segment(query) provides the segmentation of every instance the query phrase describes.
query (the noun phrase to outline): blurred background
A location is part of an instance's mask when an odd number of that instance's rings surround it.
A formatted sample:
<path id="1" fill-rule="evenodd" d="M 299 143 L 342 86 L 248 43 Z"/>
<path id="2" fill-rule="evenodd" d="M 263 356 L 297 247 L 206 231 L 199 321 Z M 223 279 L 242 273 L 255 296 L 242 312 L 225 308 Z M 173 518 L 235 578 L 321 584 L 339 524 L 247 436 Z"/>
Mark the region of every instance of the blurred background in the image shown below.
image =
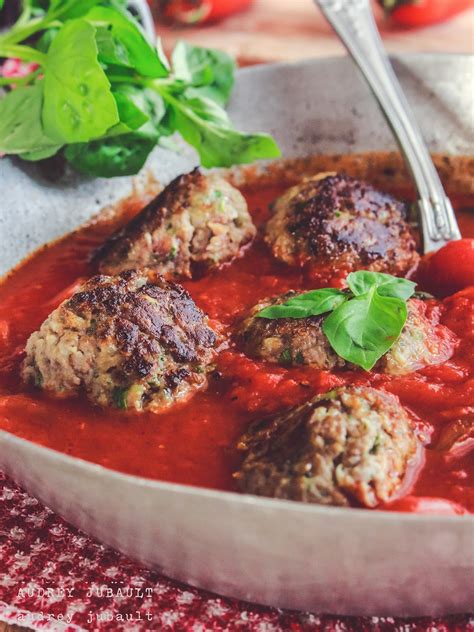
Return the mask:
<path id="1" fill-rule="evenodd" d="M 165 51 L 169 53 L 178 39 L 184 39 L 196 45 L 222 49 L 235 56 L 241 65 L 343 54 L 344 49 L 312 0 L 148 0 L 154 15 L 157 32 L 163 39 Z M 474 53 L 474 0 L 372 0 L 374 11 L 388 52 L 429 52 Z M 19 13 L 20 0 L 5 0 L 0 11 L 0 28 L 13 22 Z"/>
<path id="2" fill-rule="evenodd" d="M 184 39 L 197 45 L 220 48 L 232 54 L 237 58 L 240 65 L 343 54 L 343 47 L 311 0 L 155 0 L 150 3 L 154 12 L 158 33 L 163 38 L 165 50 L 169 51 L 177 39 Z M 372 4 L 387 48 L 391 52 L 421 52 L 440 51 L 456 53 L 474 53 L 474 0 L 381 0 Z"/>

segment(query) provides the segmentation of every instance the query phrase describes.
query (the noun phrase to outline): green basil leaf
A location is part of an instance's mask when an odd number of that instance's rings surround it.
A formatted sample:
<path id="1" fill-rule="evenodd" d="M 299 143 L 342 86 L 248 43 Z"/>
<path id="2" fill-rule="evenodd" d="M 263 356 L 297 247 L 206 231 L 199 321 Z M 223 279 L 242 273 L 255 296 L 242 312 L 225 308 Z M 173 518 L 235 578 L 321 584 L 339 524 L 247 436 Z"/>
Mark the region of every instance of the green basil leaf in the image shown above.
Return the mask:
<path id="1" fill-rule="evenodd" d="M 346 280 L 349 288 L 357 296 L 364 295 L 373 287 L 377 287 L 379 295 L 402 299 L 406 300 L 414 294 L 416 285 L 417 284 L 404 278 L 400 278 L 387 274 L 363 270 L 355 272 L 349 274 Z"/>
<path id="2" fill-rule="evenodd" d="M 105 27 L 109 29 L 113 37 L 124 46 L 127 52 L 129 61 L 131 65 L 137 72 L 146 77 L 156 78 L 168 76 L 168 71 L 161 59 L 159 57 L 156 50 L 150 45 L 140 26 L 129 13 L 110 7 L 96 6 L 84 18 L 96 26 Z"/>
<path id="3" fill-rule="evenodd" d="M 229 98 L 234 83 L 235 61 L 230 55 L 221 51 L 193 46 L 183 41 L 179 41 L 172 54 L 172 60 L 174 76 L 189 85 L 194 86 L 195 94 L 209 98 L 221 105 L 225 105 Z"/>
<path id="4" fill-rule="evenodd" d="M 127 84 L 119 84 L 113 88 L 115 98 L 119 95 L 129 103 L 129 108 L 131 104 L 146 118 L 140 129 L 144 134 L 161 136 L 171 134 L 174 130 L 169 128 L 165 119 L 166 111 L 166 107 L 164 102 L 160 95 L 153 90 Z M 125 131 L 131 131 L 132 126 L 128 124 L 129 130 L 123 130 L 124 124 L 127 124 L 125 111 L 120 112 L 121 123 L 110 130 L 106 136 L 117 135 L 117 129 L 121 130 L 121 134 Z"/>
<path id="5" fill-rule="evenodd" d="M 43 33 L 36 42 L 35 46 L 40 52 L 47 53 L 54 39 L 59 31 L 59 28 L 50 28 Z"/>
<path id="6" fill-rule="evenodd" d="M 102 136 L 119 121 L 118 109 L 110 88 L 109 82 L 97 58 L 98 51 L 95 39 L 95 29 L 86 21 L 80 19 L 68 21 L 64 24 L 50 46 L 46 59 L 44 82 L 43 124 L 48 135 L 55 140 L 71 143 L 86 141 Z"/>
<path id="7" fill-rule="evenodd" d="M 54 155 L 62 146 L 47 136 L 41 123 L 41 115 L 43 104 L 43 81 L 38 81 L 31 87 L 19 87 L 6 94 L 0 101 L 0 152 L 11 154 L 24 154 L 28 152 L 39 152 Z"/>
<path id="8" fill-rule="evenodd" d="M 324 289 L 315 290 L 293 297 L 280 305 L 273 305 L 265 308 L 258 313 L 257 317 L 270 319 L 291 318 L 305 318 L 313 316 L 317 316 L 334 310 L 348 299 L 347 295 L 337 289 L 331 288 L 322 288 Z"/>
<path id="9" fill-rule="evenodd" d="M 114 91 L 113 95 L 116 101 L 120 119 L 120 123 L 125 125 L 130 130 L 135 130 L 143 126 L 150 118 L 135 103 L 134 95 L 131 95 L 124 91 Z"/>
<path id="10" fill-rule="evenodd" d="M 73 168 L 87 176 L 109 178 L 136 174 L 143 167 L 149 154 L 157 143 L 157 136 L 142 135 L 139 131 L 94 141 L 88 143 L 69 145 L 65 151 L 66 158 Z"/>
<path id="11" fill-rule="evenodd" d="M 62 20 L 73 19 L 81 17 L 89 11 L 93 7 L 97 5 L 102 0 L 51 0 L 47 11 L 47 15 Z"/>
<path id="12" fill-rule="evenodd" d="M 323 330 L 331 345 L 338 355 L 348 361 L 361 367 L 366 370 L 370 370 L 383 355 L 389 350 L 399 337 L 407 318 L 407 307 L 404 300 L 380 295 L 374 285 L 367 294 L 358 296 L 342 304 L 326 318 L 323 324 Z"/>
<path id="13" fill-rule="evenodd" d="M 51 146 L 30 151 L 19 154 L 19 157 L 24 160 L 31 161 L 37 161 L 52 157 L 61 149 L 61 146 Z"/>
<path id="14" fill-rule="evenodd" d="M 123 67 L 132 68 L 127 49 L 123 43 L 116 37 L 112 34 L 110 27 L 102 26 L 96 26 L 96 41 L 98 49 L 98 57 L 100 61 L 108 65 L 125 66 Z"/>
<path id="15" fill-rule="evenodd" d="M 279 148 L 274 139 L 266 134 L 248 134 L 236 131 L 231 127 L 226 114 L 218 105 L 209 99 L 196 97 L 187 102 L 182 94 L 176 98 L 172 97 L 170 102 L 173 112 L 172 126 L 181 134 L 184 139 L 198 151 L 202 165 L 207 168 L 214 167 L 229 167 L 236 164 L 248 163 L 258 159 L 275 158 L 281 155 Z"/>

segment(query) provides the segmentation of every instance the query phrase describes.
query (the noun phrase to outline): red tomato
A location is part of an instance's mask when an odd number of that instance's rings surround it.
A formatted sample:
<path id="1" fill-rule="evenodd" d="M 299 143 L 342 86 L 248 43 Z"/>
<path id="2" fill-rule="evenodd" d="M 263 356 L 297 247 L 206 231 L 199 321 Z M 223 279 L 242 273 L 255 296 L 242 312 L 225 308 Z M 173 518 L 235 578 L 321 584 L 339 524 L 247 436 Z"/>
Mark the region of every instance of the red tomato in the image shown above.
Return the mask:
<path id="1" fill-rule="evenodd" d="M 158 2 L 158 9 L 164 17 L 174 21 L 186 24 L 191 24 L 209 22 L 220 20 L 249 6 L 253 0 L 163 0 Z"/>
<path id="2" fill-rule="evenodd" d="M 419 273 L 421 281 L 424 287 L 435 294 L 440 295 L 448 295 L 468 287 L 474 285 L 474 239 L 461 239 L 449 243 L 445 246 L 433 254 L 428 256 L 421 264 Z"/>
<path id="3" fill-rule="evenodd" d="M 393 6 L 393 2 L 385 0 L 379 2 L 389 11 L 390 15 L 397 24 L 409 27 L 420 27 L 432 24 L 446 20 L 465 10 L 474 6 L 474 0 L 401 0 Z"/>
<path id="4" fill-rule="evenodd" d="M 431 497 L 423 497 L 407 496 L 380 507 L 380 509 L 391 511 L 426 514 L 449 515 L 461 515 L 469 513 L 466 509 L 457 503 L 443 498 Z"/>

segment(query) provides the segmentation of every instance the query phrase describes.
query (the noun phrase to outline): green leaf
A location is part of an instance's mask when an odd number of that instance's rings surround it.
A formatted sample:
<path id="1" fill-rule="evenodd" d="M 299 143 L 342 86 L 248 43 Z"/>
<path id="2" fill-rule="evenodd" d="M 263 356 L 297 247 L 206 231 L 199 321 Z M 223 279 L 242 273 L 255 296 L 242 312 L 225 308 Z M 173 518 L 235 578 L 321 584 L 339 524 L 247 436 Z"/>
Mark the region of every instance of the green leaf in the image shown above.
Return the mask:
<path id="1" fill-rule="evenodd" d="M 280 150 L 272 137 L 266 134 L 248 134 L 236 131 L 231 127 L 226 113 L 215 103 L 209 99 L 196 97 L 187 102 L 184 95 L 173 97 L 164 92 L 164 99 L 168 100 L 173 110 L 172 124 L 185 140 L 198 151 L 202 165 L 207 168 L 214 167 L 229 167 L 236 164 L 249 163 L 257 159 L 274 158 L 280 156 Z"/>
<path id="2" fill-rule="evenodd" d="M 373 287 L 377 287 L 379 295 L 384 296 L 399 298 L 406 300 L 414 294 L 416 286 L 415 283 L 404 278 L 400 278 L 387 274 L 362 270 L 355 272 L 349 274 L 346 280 L 349 287 L 356 296 L 365 294 Z"/>
<path id="3" fill-rule="evenodd" d="M 131 133 L 116 135 L 107 138 L 86 143 L 76 144 L 68 146 L 65 151 L 65 157 L 74 169 L 88 176 L 109 178 L 136 174 L 144 165 L 148 156 L 158 142 L 158 133 L 149 121 L 139 129 Z"/>
<path id="4" fill-rule="evenodd" d="M 115 65 L 130 68 L 131 65 L 127 49 L 120 40 L 115 37 L 112 33 L 110 27 L 100 26 L 96 26 L 96 41 L 98 49 L 98 57 L 100 61 L 108 65 Z"/>
<path id="5" fill-rule="evenodd" d="M 407 318 L 407 307 L 404 300 L 380 295 L 374 285 L 367 294 L 358 296 L 342 304 L 325 319 L 323 325 L 323 331 L 337 354 L 346 360 L 361 367 L 366 370 L 371 370 L 376 363 L 391 347 L 399 337 Z"/>
<path id="6" fill-rule="evenodd" d="M 168 76 L 168 70 L 158 55 L 157 51 L 150 45 L 139 25 L 129 13 L 111 7 L 96 6 L 84 18 L 95 26 L 108 29 L 115 40 L 125 48 L 127 52 L 129 63 L 137 72 L 145 77 L 156 78 Z"/>
<path id="7" fill-rule="evenodd" d="M 123 90 L 121 91 L 114 91 L 113 94 L 117 104 L 120 119 L 120 123 L 126 126 L 130 130 L 135 130 L 143 126 L 149 119 L 149 118 L 136 104 L 135 100 L 132 95 Z"/>
<path id="8" fill-rule="evenodd" d="M 35 45 L 38 50 L 44 53 L 47 53 L 54 39 L 59 31 L 59 28 L 49 28 L 48 30 L 44 31 L 37 41 Z"/>
<path id="9" fill-rule="evenodd" d="M 56 19 L 65 20 L 79 18 L 86 14 L 90 9 L 98 4 L 102 0 L 51 0 L 47 13 L 48 17 L 54 17 Z"/>
<path id="10" fill-rule="evenodd" d="M 33 86 L 16 88 L 7 94 L 0 102 L 0 152 L 10 154 L 23 154 L 27 152 L 38 152 L 52 155 L 58 151 L 61 146 L 45 134 L 41 121 L 41 114 L 43 103 L 43 81 L 37 81 Z"/>
<path id="11" fill-rule="evenodd" d="M 110 88 L 110 84 L 97 59 L 98 50 L 95 40 L 95 30 L 88 22 L 79 19 L 69 21 L 63 25 L 51 45 L 46 58 L 44 85 L 43 123 L 47 134 L 56 140 L 69 143 L 88 141 L 100 137 L 119 121 L 118 109 Z"/>
<path id="12" fill-rule="evenodd" d="M 19 157 L 24 160 L 31 161 L 37 161 L 52 157 L 61 149 L 61 146 L 50 146 L 52 147 L 47 147 L 34 150 L 20 154 Z"/>
<path id="13" fill-rule="evenodd" d="M 339 290 L 332 288 L 325 288 L 323 289 L 315 290 L 293 297 L 280 305 L 273 305 L 265 308 L 258 313 L 257 317 L 270 319 L 293 318 L 305 318 L 320 315 L 332 311 L 347 300 L 348 296 Z"/>
<path id="14" fill-rule="evenodd" d="M 225 105 L 229 98 L 234 83 L 235 61 L 230 55 L 221 51 L 193 46 L 183 41 L 179 41 L 172 54 L 173 73 L 176 79 L 181 80 L 185 83 L 194 86 L 195 94 L 209 98 L 221 105 Z"/>

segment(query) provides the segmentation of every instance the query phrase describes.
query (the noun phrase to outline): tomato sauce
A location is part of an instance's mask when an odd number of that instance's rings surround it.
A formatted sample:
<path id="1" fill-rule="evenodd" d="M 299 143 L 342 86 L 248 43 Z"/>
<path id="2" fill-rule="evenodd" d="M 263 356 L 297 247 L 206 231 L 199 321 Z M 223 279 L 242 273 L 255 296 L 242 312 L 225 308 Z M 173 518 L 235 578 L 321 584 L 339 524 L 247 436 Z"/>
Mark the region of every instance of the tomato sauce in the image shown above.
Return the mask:
<path id="1" fill-rule="evenodd" d="M 441 320 L 459 336 L 460 343 L 453 358 L 443 366 L 432 367 L 404 377 L 394 377 L 361 371 L 328 372 L 305 367 L 286 368 L 249 359 L 230 346 L 219 355 L 207 390 L 161 414 L 126 412 L 100 409 L 81 399 L 56 400 L 22 385 L 18 372 L 27 338 L 62 300 L 71 294 L 81 281 L 94 273 L 89 262 L 91 253 L 118 224 L 125 221 L 125 215 L 120 220 L 104 220 L 82 229 L 35 253 L 0 285 L 0 428 L 53 449 L 121 471 L 151 478 L 227 490 L 235 489 L 232 473 L 239 467 L 241 456 L 236 448 L 237 439 L 253 420 L 302 402 L 314 395 L 343 384 L 371 384 L 395 393 L 416 418 L 427 448 L 423 467 L 409 490 L 410 497 L 434 497 L 450 499 L 474 513 L 474 287 L 439 302 Z M 184 283 L 197 304 L 229 332 L 240 314 L 260 299 L 286 291 L 340 285 L 342 279 L 332 270 L 320 271 L 317 277 L 276 262 L 262 242 L 258 239 L 241 258 L 219 271 L 199 280 Z M 255 187 L 243 190 L 257 225 L 261 225 L 268 213 L 268 205 L 285 187 Z M 468 211 L 468 199 L 458 203 L 458 215 L 464 237 L 474 237 L 474 215 Z M 126 216 L 138 210 L 132 206 Z"/>

